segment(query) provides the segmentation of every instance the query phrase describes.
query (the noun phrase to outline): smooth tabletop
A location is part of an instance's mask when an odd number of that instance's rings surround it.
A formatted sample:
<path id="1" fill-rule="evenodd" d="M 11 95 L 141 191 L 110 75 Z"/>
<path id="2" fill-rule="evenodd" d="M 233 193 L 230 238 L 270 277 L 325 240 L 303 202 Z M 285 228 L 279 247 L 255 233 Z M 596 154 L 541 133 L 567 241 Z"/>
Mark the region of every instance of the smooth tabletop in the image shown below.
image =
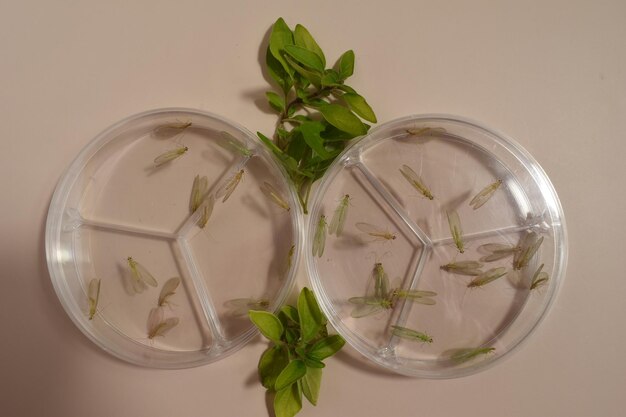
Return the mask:
<path id="1" fill-rule="evenodd" d="M 47 211 L 56 183 L 78 152 L 100 131 L 126 116 L 159 107 L 200 108 L 239 122 L 252 131 L 272 132 L 276 118 L 264 101 L 270 87 L 262 72 L 268 31 L 279 15 L 292 27 L 298 22 L 307 27 L 332 61 L 349 48 L 356 52 L 356 69 L 351 84 L 368 99 L 381 122 L 419 113 L 449 113 L 471 118 L 512 136 L 537 159 L 552 181 L 563 205 L 569 233 L 569 259 L 565 279 L 547 317 L 518 351 L 492 368 L 468 377 L 446 380 L 411 379 L 365 363 L 351 347 L 327 362 L 318 407 L 305 404 L 301 416 L 614 416 L 623 415 L 623 390 L 626 385 L 625 278 L 622 266 L 625 198 L 621 181 L 626 175 L 622 160 L 626 150 L 623 122 L 626 114 L 626 3 L 622 1 L 348 1 L 284 2 L 135 1 L 131 2 L 0 1 L 0 124 L 1 246 L 2 285 L 0 312 L 4 325 L 0 347 L 0 411 L 3 416 L 268 416 L 265 393 L 256 376 L 257 359 L 267 344 L 260 337 L 224 360 L 203 367 L 171 371 L 147 369 L 124 363 L 96 347 L 72 324 L 56 296 L 47 271 L 44 239 Z M 304 267 L 300 265 L 297 287 L 308 285 Z"/>

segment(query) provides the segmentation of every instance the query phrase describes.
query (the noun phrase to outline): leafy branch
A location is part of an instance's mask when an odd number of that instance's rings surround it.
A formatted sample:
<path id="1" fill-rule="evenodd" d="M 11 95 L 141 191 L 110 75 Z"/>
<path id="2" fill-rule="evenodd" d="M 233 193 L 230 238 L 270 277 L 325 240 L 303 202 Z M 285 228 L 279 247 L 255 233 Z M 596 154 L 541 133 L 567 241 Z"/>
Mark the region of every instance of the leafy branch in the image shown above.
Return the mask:
<path id="1" fill-rule="evenodd" d="M 259 361 L 258 370 L 262 385 L 270 392 L 275 393 L 273 405 L 276 417 L 292 417 L 302 409 L 302 395 L 313 405 L 317 404 L 322 374 L 322 370 L 325 366 L 323 360 L 333 355 L 343 347 L 345 341 L 340 335 L 328 335 L 326 318 L 321 311 L 312 291 L 306 287 L 301 290 L 297 303 L 297 308 L 289 305 L 283 306 L 277 315 L 264 311 L 249 310 L 249 317 L 263 335 L 271 341 L 272 345 L 265 350 Z"/>
<path id="2" fill-rule="evenodd" d="M 360 119 L 376 124 L 376 116 L 366 100 L 344 81 L 353 75 L 355 58 L 353 50 L 348 50 L 340 56 L 333 68 L 326 68 L 326 59 L 324 53 L 307 29 L 298 23 L 293 31 L 280 17 L 273 25 L 266 54 L 266 66 L 268 72 L 280 89 L 266 93 L 269 104 L 278 114 L 279 119 L 271 139 L 257 131 L 258 136 L 282 163 L 298 192 L 299 200 L 306 214 L 311 184 L 323 175 L 332 162 L 346 146 L 349 140 L 367 133 L 370 126 Z"/>

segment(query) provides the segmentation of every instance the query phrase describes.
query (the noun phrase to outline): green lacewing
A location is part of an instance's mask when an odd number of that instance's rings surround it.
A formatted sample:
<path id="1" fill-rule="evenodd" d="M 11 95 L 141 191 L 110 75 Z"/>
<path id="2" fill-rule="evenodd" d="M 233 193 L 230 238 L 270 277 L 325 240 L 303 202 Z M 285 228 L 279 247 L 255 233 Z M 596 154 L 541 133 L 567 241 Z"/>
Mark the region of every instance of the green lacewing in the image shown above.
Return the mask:
<path id="1" fill-rule="evenodd" d="M 312 252 L 313 256 L 321 257 L 324 251 L 327 231 L 327 224 L 325 215 L 320 215 L 318 223 L 316 227 L 312 248 Z"/>
<path id="2" fill-rule="evenodd" d="M 89 315 L 89 320 L 92 320 L 97 311 L 97 307 L 99 299 L 100 289 L 101 283 L 99 279 L 93 279 L 89 282 L 88 289 Z"/>
<path id="3" fill-rule="evenodd" d="M 171 317 L 166 319 L 164 317 L 163 309 L 160 307 L 156 307 L 151 310 L 149 314 L 148 321 L 148 338 L 152 339 L 158 336 L 164 336 L 168 332 L 174 327 L 179 324 L 179 318 L 175 317 Z"/>
<path id="4" fill-rule="evenodd" d="M 484 188 L 470 201 L 469 205 L 475 210 L 479 208 L 483 205 L 492 197 L 495 192 L 502 184 L 502 180 L 498 179 L 494 183 L 490 184 Z"/>
<path id="5" fill-rule="evenodd" d="M 181 146 L 171 150 L 163 153 L 155 158 L 154 161 L 155 165 L 158 167 L 164 164 L 172 161 L 178 158 L 184 154 L 189 150 L 187 146 Z"/>
<path id="6" fill-rule="evenodd" d="M 399 170 L 406 180 L 422 195 L 430 200 L 435 199 L 430 190 L 424 183 L 420 176 L 407 165 L 403 165 Z"/>
<path id="7" fill-rule="evenodd" d="M 156 279 L 150 274 L 146 268 L 132 258 L 132 257 L 128 257 L 127 260 L 128 265 L 131 272 L 132 282 L 135 292 L 140 293 L 145 289 L 145 285 L 149 285 L 155 287 L 158 285 Z"/>
<path id="8" fill-rule="evenodd" d="M 432 337 L 425 333 L 421 332 L 408 328 L 400 326 L 392 325 L 392 334 L 399 337 L 406 339 L 415 341 L 419 341 L 427 343 L 432 343 L 433 341 Z"/>
<path id="9" fill-rule="evenodd" d="M 344 225 L 347 215 L 350 198 L 350 194 L 345 194 L 342 198 L 338 204 L 337 208 L 335 210 L 329 226 L 329 234 L 335 234 L 338 238 L 343 230 Z"/>

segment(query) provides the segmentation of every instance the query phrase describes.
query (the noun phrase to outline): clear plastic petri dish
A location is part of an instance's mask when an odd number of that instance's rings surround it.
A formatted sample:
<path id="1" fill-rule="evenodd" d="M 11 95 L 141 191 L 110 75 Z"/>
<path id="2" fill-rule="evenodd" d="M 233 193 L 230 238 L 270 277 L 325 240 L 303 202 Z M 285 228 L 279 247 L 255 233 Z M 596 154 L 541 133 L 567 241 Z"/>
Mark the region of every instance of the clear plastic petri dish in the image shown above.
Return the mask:
<path id="1" fill-rule="evenodd" d="M 531 155 L 509 138 L 475 122 L 446 114 L 405 117 L 379 126 L 346 150 L 329 169 L 312 198 L 312 207 L 307 229 L 306 265 L 322 308 L 337 331 L 366 358 L 398 373 L 425 378 L 448 378 L 468 375 L 498 362 L 523 341 L 539 323 L 554 298 L 565 270 L 567 254 L 566 230 L 562 209 L 555 191 L 545 173 Z"/>
<path id="2" fill-rule="evenodd" d="M 122 359 L 139 365 L 162 368 L 178 368 L 202 365 L 219 359 L 239 349 L 257 333 L 246 315 L 249 308 L 275 310 L 281 306 L 293 285 L 301 247 L 302 216 L 295 196 L 282 169 L 248 130 L 230 121 L 203 111 L 173 108 L 150 111 L 129 117 L 108 128 L 83 149 L 60 180 L 51 202 L 46 228 L 46 253 L 51 280 L 63 307 L 79 329 L 101 348 Z"/>

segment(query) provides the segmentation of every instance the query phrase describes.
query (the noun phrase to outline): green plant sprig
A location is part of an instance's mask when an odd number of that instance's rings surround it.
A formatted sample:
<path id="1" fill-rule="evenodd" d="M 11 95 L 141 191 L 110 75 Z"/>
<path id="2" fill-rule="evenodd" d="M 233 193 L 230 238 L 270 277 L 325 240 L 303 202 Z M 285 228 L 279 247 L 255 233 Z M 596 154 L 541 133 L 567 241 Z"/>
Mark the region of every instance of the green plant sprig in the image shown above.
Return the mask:
<path id="1" fill-rule="evenodd" d="M 345 84 L 345 80 L 353 75 L 355 58 L 353 50 L 349 50 L 342 54 L 333 68 L 326 68 L 326 59 L 322 50 L 306 28 L 298 23 L 293 31 L 280 17 L 273 25 L 266 54 L 266 67 L 269 74 L 281 89 L 265 93 L 269 104 L 278 114 L 279 118 L 272 139 L 257 131 L 259 137 L 282 163 L 298 192 L 299 200 L 306 214 L 311 184 L 323 175 L 332 162 L 346 146 L 349 140 L 367 133 L 370 126 L 360 119 L 376 124 L 376 116 L 366 100 L 351 87 Z"/>
<path id="2" fill-rule="evenodd" d="M 264 311 L 249 310 L 249 317 L 263 335 L 271 341 L 272 345 L 265 350 L 260 359 L 258 366 L 258 372 L 262 385 L 270 392 L 275 393 L 273 406 L 276 417 L 292 417 L 302 409 L 302 394 L 313 405 L 317 404 L 322 374 L 325 365 L 322 361 L 338 352 L 346 342 L 340 335 L 328 335 L 326 318 L 321 311 L 312 291 L 305 287 L 299 294 L 297 308 L 289 305 L 283 306 L 277 315 Z"/>

